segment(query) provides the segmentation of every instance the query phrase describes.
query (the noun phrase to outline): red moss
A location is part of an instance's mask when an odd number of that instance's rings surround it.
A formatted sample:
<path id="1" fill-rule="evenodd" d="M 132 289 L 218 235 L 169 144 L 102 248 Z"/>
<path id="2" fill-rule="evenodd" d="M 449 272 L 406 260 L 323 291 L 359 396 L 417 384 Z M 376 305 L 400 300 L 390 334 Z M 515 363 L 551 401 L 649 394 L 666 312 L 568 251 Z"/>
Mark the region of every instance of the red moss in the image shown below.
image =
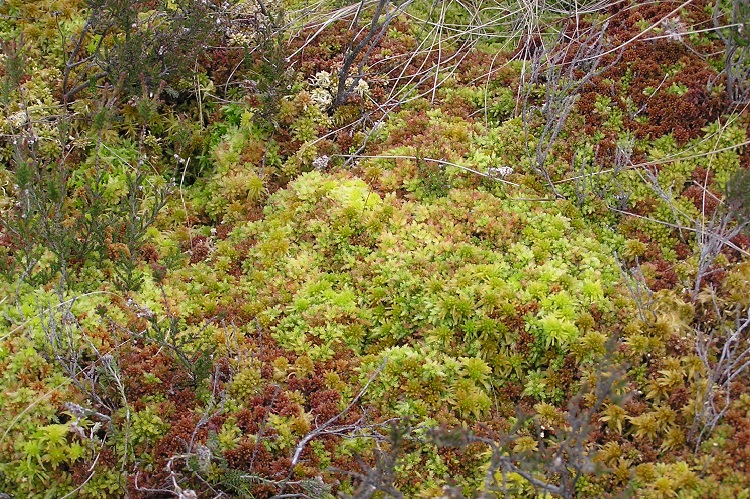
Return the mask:
<path id="1" fill-rule="evenodd" d="M 629 416 L 633 417 L 641 415 L 648 409 L 647 405 L 643 402 L 633 399 L 625 404 L 624 408 Z"/>
<path id="2" fill-rule="evenodd" d="M 657 291 L 663 289 L 672 289 L 675 285 L 677 283 L 678 277 L 674 270 L 674 265 L 670 264 L 662 259 L 658 259 L 651 262 L 655 267 L 655 279 L 648 283 L 650 288 L 654 291 Z"/>
<path id="3" fill-rule="evenodd" d="M 143 260 L 147 263 L 153 263 L 157 261 L 160 256 L 158 250 L 151 244 L 146 243 L 140 250 L 140 253 Z"/>
<path id="4" fill-rule="evenodd" d="M 155 344 L 149 344 L 143 345 L 137 342 L 132 342 L 121 350 L 122 357 L 120 361 L 126 394 L 129 400 L 133 400 L 134 408 L 143 408 L 141 398 L 158 394 L 165 395 L 169 401 L 186 408 L 192 408 L 196 402 L 191 378 L 185 367 L 176 363 L 163 348 Z M 144 374 L 151 374 L 161 381 L 157 383 L 147 383 Z"/>
<path id="5" fill-rule="evenodd" d="M 73 484 L 77 486 L 81 485 L 87 481 L 91 475 L 105 471 L 117 465 L 117 457 L 111 448 L 103 447 L 97 454 L 90 459 L 80 460 L 76 461 L 71 467 L 71 480 Z"/>
<path id="6" fill-rule="evenodd" d="M 743 261 L 744 255 L 741 250 L 747 251 L 750 250 L 750 235 L 745 233 L 740 233 L 729 241 L 740 250 L 735 249 L 727 245 L 723 246 L 722 253 L 733 263 Z"/>
<path id="7" fill-rule="evenodd" d="M 683 387 L 679 387 L 671 393 L 668 402 L 669 406 L 679 414 L 682 408 L 686 406 L 690 401 L 690 393 Z"/>
<path id="8" fill-rule="evenodd" d="M 711 266 L 706 272 L 702 281 L 702 287 L 712 287 L 716 289 L 720 288 L 726 276 L 727 272 L 722 267 L 716 266 Z"/>
<path id="9" fill-rule="evenodd" d="M 190 263 L 193 264 L 203 261 L 207 258 L 211 251 L 210 244 L 207 237 L 202 235 L 194 237 L 191 241 L 186 242 L 185 249 L 190 252 Z"/>
<path id="10" fill-rule="evenodd" d="M 217 86 L 222 86 L 228 83 L 234 72 L 234 78 L 238 78 L 237 70 L 244 57 L 244 51 L 231 48 L 224 48 L 218 47 L 212 48 L 204 52 L 199 55 L 198 62 L 203 68 L 207 68 L 209 77 L 215 82 Z"/>
<path id="11" fill-rule="evenodd" d="M 602 128 L 603 117 L 593 109 L 597 94 L 611 97 L 611 106 L 619 108 L 624 118 L 623 125 L 641 138 L 655 138 L 672 132 L 680 145 L 701 134 L 701 128 L 718 117 L 727 107 L 726 95 L 711 95 L 707 89 L 720 79 L 713 68 L 686 45 L 669 39 L 646 40 L 641 37 L 641 22 L 658 23 L 671 13 L 672 6 L 664 3 L 640 4 L 637 9 L 621 9 L 610 18 L 607 33 L 614 45 L 625 44 L 619 61 L 610 67 L 601 75 L 593 79 L 583 93 L 578 105 L 578 110 L 585 118 L 585 133 L 604 132 L 610 138 L 616 138 L 617 131 Z M 686 9 L 694 23 L 710 23 L 710 18 L 694 3 Z M 628 98 L 632 107 L 641 110 L 640 116 L 649 118 L 645 123 L 635 121 L 628 108 Z M 682 87 L 685 92 L 682 96 L 669 90 L 673 85 Z M 627 88 L 620 84 L 625 75 L 630 75 Z M 665 68 L 678 68 L 665 77 Z M 659 89 L 657 95 L 650 96 L 648 89 Z M 614 53 L 605 57 L 605 63 L 613 61 Z M 712 50 L 703 46 L 702 50 Z M 605 157 L 608 151 L 602 151 Z"/>
<path id="12" fill-rule="evenodd" d="M 227 461 L 228 468 L 247 471 L 252 471 L 257 463 L 269 463 L 275 458 L 262 443 L 252 443 L 249 439 L 245 439 L 235 449 L 229 450 L 224 452 L 224 457 Z"/>
<path id="13" fill-rule="evenodd" d="M 312 393 L 309 398 L 309 403 L 313 414 L 319 417 L 321 421 L 326 421 L 332 418 L 339 413 L 338 403 L 342 396 L 335 390 L 328 389 L 318 392 Z"/>
<path id="14" fill-rule="evenodd" d="M 291 468 L 290 458 L 285 456 L 281 457 L 275 456 L 261 443 L 255 443 L 245 438 L 236 449 L 225 451 L 223 455 L 227 462 L 227 466 L 231 469 L 257 474 L 273 481 L 280 481 L 287 477 Z M 252 487 L 252 497 L 267 498 L 279 492 L 272 484 L 259 484 Z M 293 491 L 295 487 L 289 487 Z"/>
<path id="15" fill-rule="evenodd" d="M 576 381 L 580 379 L 580 371 L 578 366 L 578 362 L 574 355 L 570 354 L 565 357 L 562 369 L 558 373 L 557 372 L 561 387 L 568 397 L 572 397 L 577 391 Z"/>
<path id="16" fill-rule="evenodd" d="M 675 252 L 677 256 L 678 260 L 686 260 L 690 256 L 692 251 L 689 245 L 683 242 L 679 242 L 675 247 Z"/>

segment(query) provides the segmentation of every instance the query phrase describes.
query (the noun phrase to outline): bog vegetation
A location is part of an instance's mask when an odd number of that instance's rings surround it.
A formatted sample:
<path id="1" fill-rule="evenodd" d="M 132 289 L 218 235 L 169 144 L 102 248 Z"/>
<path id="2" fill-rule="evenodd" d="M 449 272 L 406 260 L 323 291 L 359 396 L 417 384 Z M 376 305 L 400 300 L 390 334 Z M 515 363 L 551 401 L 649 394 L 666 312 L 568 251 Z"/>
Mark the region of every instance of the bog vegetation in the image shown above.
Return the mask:
<path id="1" fill-rule="evenodd" d="M 750 112 L 750 6 L 741 0 L 640 1 L 412 0 L 4 0 L 0 13 L 0 496 L 22 498 L 542 497 L 743 498 L 750 497 Z"/>

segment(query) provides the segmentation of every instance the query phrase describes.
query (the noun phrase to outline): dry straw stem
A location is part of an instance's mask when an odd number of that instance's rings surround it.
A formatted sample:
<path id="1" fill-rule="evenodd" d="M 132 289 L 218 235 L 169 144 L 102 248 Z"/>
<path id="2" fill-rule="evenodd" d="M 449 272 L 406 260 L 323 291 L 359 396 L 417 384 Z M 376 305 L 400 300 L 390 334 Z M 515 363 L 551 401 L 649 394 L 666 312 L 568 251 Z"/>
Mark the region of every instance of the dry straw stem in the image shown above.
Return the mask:
<path id="1" fill-rule="evenodd" d="M 708 290 L 708 296 L 718 323 L 705 332 L 702 327 L 695 328 L 696 340 L 696 351 L 706 370 L 705 385 L 701 387 L 695 401 L 695 409 L 696 415 L 689 434 L 695 445 L 695 453 L 699 451 L 701 444 L 706 437 L 710 436 L 718 423 L 730 408 L 732 399 L 732 383 L 750 367 L 750 348 L 748 344 L 750 328 L 750 308 L 744 309 L 738 308 L 733 312 L 723 308 L 712 289 Z M 718 359 L 715 355 L 718 348 Z"/>
<path id="2" fill-rule="evenodd" d="M 433 21 L 430 16 L 419 18 L 404 8 L 410 2 L 405 2 L 399 6 L 413 21 L 417 21 L 422 27 L 419 44 L 402 64 L 400 73 L 392 79 L 392 85 L 387 102 L 378 108 L 385 118 L 396 107 L 415 99 L 427 96 L 434 100 L 436 90 L 443 81 L 455 71 L 458 65 L 480 39 L 491 39 L 497 35 L 488 32 L 488 28 L 504 27 L 508 41 L 520 37 L 528 40 L 542 34 L 542 18 L 553 16 L 572 17 L 577 25 L 582 15 L 598 12 L 609 6 L 609 2 L 593 2 L 586 4 L 570 4 L 566 9 L 537 2 L 519 2 L 514 9 L 496 9 L 500 14 L 483 22 L 480 18 L 478 9 L 455 2 L 439 3 L 437 20 Z M 384 28 L 390 20 L 387 16 L 384 22 L 378 26 L 377 20 L 383 12 L 382 7 L 388 4 L 387 0 L 363 1 L 328 13 L 325 17 L 315 19 L 306 26 L 317 26 L 317 30 L 290 58 L 298 54 L 308 44 L 334 22 L 353 17 L 351 27 L 356 26 L 363 11 L 370 7 L 375 7 L 371 28 L 362 42 L 380 38 L 382 31 L 375 34 L 375 26 Z M 547 115 L 556 119 L 548 119 L 544 135 L 548 140 L 538 140 L 536 155 L 538 164 L 548 153 L 575 101 L 574 92 L 599 72 L 595 71 L 573 88 L 567 88 L 570 99 L 564 100 L 561 110 L 550 104 Z M 638 39 L 654 27 L 650 28 L 611 50 L 605 52 L 601 44 L 602 29 L 598 41 L 599 48 L 578 55 L 572 67 L 592 61 L 598 61 L 604 55 L 620 49 Z M 448 5 L 462 5 L 469 14 L 470 22 L 467 26 L 446 25 L 445 14 Z M 451 56 L 445 57 L 443 46 L 459 39 L 461 43 Z M 428 81 L 432 82 L 428 91 L 409 94 L 411 88 L 417 87 Z M 415 72 L 407 73 L 408 69 L 417 57 L 425 57 Z M 437 53 L 437 63 L 430 65 L 425 63 L 430 53 Z M 544 52 L 549 58 L 556 47 L 545 47 L 542 39 Z M 354 55 L 364 48 L 360 43 L 346 57 Z M 358 77 L 364 76 L 361 71 L 369 53 L 369 48 L 360 66 Z M 347 75 L 349 66 L 346 62 L 340 74 Z M 548 67 L 552 69 L 559 65 L 559 61 L 551 61 Z M 567 48 L 556 52 L 558 56 L 565 57 Z M 501 68 L 491 68 L 486 78 Z M 555 183 L 548 179 L 549 184 L 555 193 Z M 346 94 L 339 91 L 336 99 Z M 541 167 L 540 171 L 543 175 L 547 170 Z M 365 150 L 363 146 L 354 156 Z M 563 41 L 558 34 L 558 45 Z M 580 42 L 580 38 L 568 41 Z M 555 99 L 546 99 L 553 104 Z M 528 59 L 533 54 L 525 54 Z M 448 63 L 453 65 L 446 69 Z"/>
<path id="3" fill-rule="evenodd" d="M 697 153 L 689 153 L 691 151 L 700 149 L 700 146 L 707 142 L 712 141 L 717 145 L 720 141 L 721 137 L 731 125 L 737 122 L 746 110 L 750 108 L 750 102 L 740 111 L 731 115 L 719 128 L 716 132 L 702 137 L 698 142 L 683 148 L 678 152 L 666 155 L 656 160 L 628 164 L 619 170 L 613 168 L 605 169 L 594 173 L 569 177 L 554 181 L 555 185 L 558 185 L 579 180 L 583 178 L 612 173 L 628 169 L 639 170 L 655 166 L 660 166 L 679 161 L 688 161 L 704 157 L 712 157 L 719 153 L 739 149 L 750 144 L 750 139 L 734 144 L 719 148 L 715 147 L 708 151 Z"/>
<path id="4" fill-rule="evenodd" d="M 529 52 L 526 58 L 530 60 L 528 78 L 524 68 L 519 89 L 527 155 L 532 161 L 532 166 L 537 174 L 544 178 L 556 198 L 562 197 L 557 191 L 545 163 L 559 134 L 562 130 L 579 97 L 579 92 L 596 76 L 619 61 L 619 56 L 605 66 L 601 67 L 602 55 L 605 46 L 604 36 L 609 23 L 594 25 L 590 29 L 580 32 L 574 40 L 579 46 L 571 54 L 571 43 L 565 34 L 566 28 L 561 29 L 551 47 L 526 45 L 525 50 Z M 531 95 L 535 85 L 542 80 L 543 76 L 545 96 L 542 106 L 530 106 Z M 542 130 L 535 134 L 535 152 L 531 152 L 529 134 L 538 114 L 542 116 Z M 577 74 L 584 71 L 582 77 Z"/>
<path id="5" fill-rule="evenodd" d="M 729 99 L 734 105 L 750 105 L 750 44 L 750 35 L 746 31 L 749 26 L 747 16 L 750 16 L 750 4 L 745 0 L 732 0 L 729 17 L 730 24 L 722 25 L 719 20 L 722 2 L 717 0 L 714 6 L 712 18 L 715 31 L 721 39 L 725 46 L 725 61 L 726 88 Z M 727 29 L 731 30 L 729 34 L 724 33 Z"/>
<path id="6" fill-rule="evenodd" d="M 597 412 L 607 400 L 615 400 L 620 404 L 628 396 L 616 395 L 624 386 L 624 369 L 605 358 L 600 363 L 596 373 L 592 375 L 593 384 L 584 385 L 576 396 L 569 401 L 565 427 L 560 429 L 557 439 L 545 440 L 541 426 L 536 425 L 537 450 L 532 453 L 519 453 L 511 450 L 515 441 L 531 416 L 519 413 L 516 423 L 507 433 L 499 434 L 485 427 L 486 436 L 481 436 L 461 430 L 451 431 L 436 429 L 431 432 L 432 441 L 438 446 L 464 448 L 473 443 L 482 443 L 490 449 L 490 462 L 485 474 L 483 491 L 478 497 L 487 499 L 501 495 L 509 496 L 507 485 L 509 475 L 519 475 L 539 493 L 546 495 L 551 494 L 565 498 L 576 497 L 576 485 L 581 477 L 596 472 L 589 436 L 593 428 L 591 422 Z"/>
<path id="7" fill-rule="evenodd" d="M 431 162 L 446 166 L 452 166 L 476 175 L 517 187 L 521 187 L 519 184 L 473 169 L 469 167 L 444 160 L 426 157 L 421 157 L 405 155 L 389 155 L 385 154 L 379 155 L 360 155 L 337 155 L 340 157 L 363 159 L 371 158 L 372 159 L 395 159 L 420 160 Z"/>
<path id="8" fill-rule="evenodd" d="M 385 367 L 389 359 L 386 357 L 379 367 L 372 373 L 363 387 L 347 406 L 347 407 L 311 431 L 300 440 L 296 445 L 292 454 L 289 472 L 285 480 L 279 483 L 280 491 L 273 497 L 291 497 L 284 494 L 286 486 L 291 484 L 291 481 L 294 476 L 295 469 L 305 448 L 309 442 L 318 437 L 325 435 L 349 436 L 355 433 L 365 434 L 364 430 L 372 427 L 365 424 L 366 414 L 359 418 L 356 422 L 348 424 L 336 425 L 336 422 L 346 415 L 359 401 L 363 397 L 370 385 Z"/>
<path id="9" fill-rule="evenodd" d="M 655 161 L 631 165 L 626 168 L 635 169 L 644 181 L 671 209 L 675 223 L 671 223 L 636 214 L 612 207 L 611 210 L 627 215 L 678 229 L 681 238 L 685 240 L 684 232 L 695 233 L 699 254 L 698 266 L 692 292 L 693 301 L 697 299 L 701 289 L 702 282 L 712 264 L 723 247 L 727 246 L 746 256 L 750 256 L 748 252 L 730 241 L 736 236 L 743 232 L 750 222 L 737 216 L 739 207 L 731 207 L 723 200 L 717 198 L 707 190 L 708 179 L 706 178 L 703 185 L 693 182 L 703 190 L 701 217 L 692 220 L 694 228 L 684 225 L 680 220 L 691 219 L 690 215 L 681 210 L 674 202 L 674 195 L 660 185 L 656 176 L 648 167 L 676 161 L 682 161 L 709 156 L 709 169 L 717 153 L 738 148 L 750 144 L 750 139 L 741 143 L 722 148 L 714 147 L 706 153 L 684 155 L 680 153 Z M 705 137 L 694 148 L 712 139 L 718 145 L 722 135 L 739 116 L 735 115 L 728 122 L 724 123 L 716 134 Z M 709 195 L 720 205 L 707 220 L 706 213 L 706 199 Z"/>
<path id="10" fill-rule="evenodd" d="M 21 418 L 38 404 L 55 393 L 59 389 L 68 384 L 68 381 L 57 384 L 36 398 L 20 413 L 13 419 L 0 438 L 0 443 L 1 445 L 14 426 L 19 422 Z M 117 351 L 121 347 L 131 341 L 131 339 L 129 339 L 116 344 L 113 350 Z M 93 365 L 103 363 L 102 356 L 93 361 Z M 76 374 L 76 376 L 84 374 L 85 369 L 81 367 Z M 129 410 L 126 415 L 126 419 L 129 419 Z M 69 377 L 69 381 L 74 378 Z"/>
<path id="11" fill-rule="evenodd" d="M 564 55 L 570 42 L 581 42 L 581 37 L 563 38 L 560 24 L 550 20 L 562 20 L 579 23 L 582 16 L 599 13 L 611 6 L 611 2 L 573 2 L 550 5 L 545 2 L 518 1 L 507 7 L 482 7 L 453 1 L 433 3 L 428 16 L 420 17 L 407 8 L 411 1 L 404 2 L 389 11 L 385 7 L 390 3 L 386 0 L 362 0 L 331 11 L 321 9 L 324 3 L 320 2 L 311 8 L 293 12 L 291 17 L 296 17 L 298 25 L 315 30 L 287 60 L 291 60 L 335 22 L 349 20 L 351 29 L 355 29 L 366 11 L 375 9 L 369 31 L 363 40 L 372 42 L 364 55 L 356 78 L 367 76 L 362 71 L 370 51 L 392 19 L 391 14 L 398 12 L 420 25 L 418 46 L 407 55 L 401 56 L 400 71 L 393 77 L 387 101 L 376 106 L 382 117 L 377 121 L 382 122 L 394 109 L 416 99 L 424 97 L 435 98 L 437 88 L 455 71 L 462 60 L 480 40 L 505 40 L 505 45 L 519 39 L 526 40 L 527 50 L 516 53 L 513 58 L 532 58 L 533 54 L 528 53 L 529 42 L 535 37 L 541 37 L 542 47 L 548 58 L 555 53 Z M 687 0 L 638 34 L 618 45 L 606 50 L 601 46 L 596 50 L 581 54 L 571 66 L 594 63 L 606 55 L 618 52 L 635 41 L 660 38 L 661 35 L 647 36 L 690 4 L 693 0 Z M 537 144 L 536 163 L 548 153 L 574 102 L 575 88 L 569 88 L 569 99 L 565 100 L 562 107 L 550 105 L 547 114 L 556 119 L 548 119 L 542 138 Z M 451 7 L 462 8 L 470 21 L 462 25 L 446 23 L 446 10 Z M 558 34 L 558 44 L 549 45 L 544 36 L 550 29 Z M 354 154 L 348 157 L 346 164 L 360 156 L 371 136 L 368 132 L 364 145 Z M 555 185 L 581 177 L 547 181 L 555 194 Z M 476 78 L 486 79 L 506 65 L 496 67 Z M 365 47 L 351 46 L 347 57 L 361 53 Z M 456 41 L 460 43 L 446 57 L 445 48 Z M 685 29 L 684 35 L 712 30 L 708 29 Z M 426 91 L 412 91 L 428 81 L 432 83 Z M 437 63 L 427 64 L 429 54 L 437 54 Z M 416 70 L 409 70 L 419 57 L 422 61 Z M 337 98 L 345 96 L 347 89 L 339 90 Z M 393 65 L 395 57 L 382 62 Z M 543 167 L 540 172 L 545 178 L 549 176 Z M 340 73 L 347 76 L 350 65 Z M 367 30 L 363 26 L 358 33 L 363 33 Z M 380 17 L 385 17 L 381 24 L 377 22 Z M 609 169 L 595 174 L 610 173 Z M 590 77 L 579 83 L 584 85 Z M 626 6 L 627 10 L 638 6 Z M 346 78 L 339 81 L 341 87 Z M 604 25 L 609 18 L 601 20 Z M 649 165 L 645 163 L 633 167 Z"/>

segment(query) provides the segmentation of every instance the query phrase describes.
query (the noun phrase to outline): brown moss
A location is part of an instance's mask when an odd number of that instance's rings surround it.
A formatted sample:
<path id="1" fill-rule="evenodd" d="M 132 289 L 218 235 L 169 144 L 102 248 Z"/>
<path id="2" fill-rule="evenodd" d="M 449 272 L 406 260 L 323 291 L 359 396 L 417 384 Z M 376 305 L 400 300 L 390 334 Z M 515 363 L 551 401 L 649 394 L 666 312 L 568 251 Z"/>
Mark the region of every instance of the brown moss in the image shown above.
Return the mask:
<path id="1" fill-rule="evenodd" d="M 681 409 L 691 402 L 690 394 L 685 387 L 679 387 L 673 391 L 670 395 L 668 402 L 669 406 L 674 410 L 679 413 Z"/>

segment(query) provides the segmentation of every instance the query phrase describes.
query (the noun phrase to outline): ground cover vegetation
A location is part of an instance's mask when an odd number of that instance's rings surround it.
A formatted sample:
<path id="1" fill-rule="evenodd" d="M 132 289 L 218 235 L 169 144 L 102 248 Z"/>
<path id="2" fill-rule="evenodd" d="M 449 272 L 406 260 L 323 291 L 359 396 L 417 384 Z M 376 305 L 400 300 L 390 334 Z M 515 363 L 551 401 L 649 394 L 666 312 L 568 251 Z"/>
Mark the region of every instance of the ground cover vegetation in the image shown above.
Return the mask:
<path id="1" fill-rule="evenodd" d="M 739 0 L 577 2 L 378 0 L 356 2 L 284 0 L 3 0 L 0 11 L 0 496 L 24 498 L 368 497 L 750 497 L 750 258 L 750 6 Z"/>

